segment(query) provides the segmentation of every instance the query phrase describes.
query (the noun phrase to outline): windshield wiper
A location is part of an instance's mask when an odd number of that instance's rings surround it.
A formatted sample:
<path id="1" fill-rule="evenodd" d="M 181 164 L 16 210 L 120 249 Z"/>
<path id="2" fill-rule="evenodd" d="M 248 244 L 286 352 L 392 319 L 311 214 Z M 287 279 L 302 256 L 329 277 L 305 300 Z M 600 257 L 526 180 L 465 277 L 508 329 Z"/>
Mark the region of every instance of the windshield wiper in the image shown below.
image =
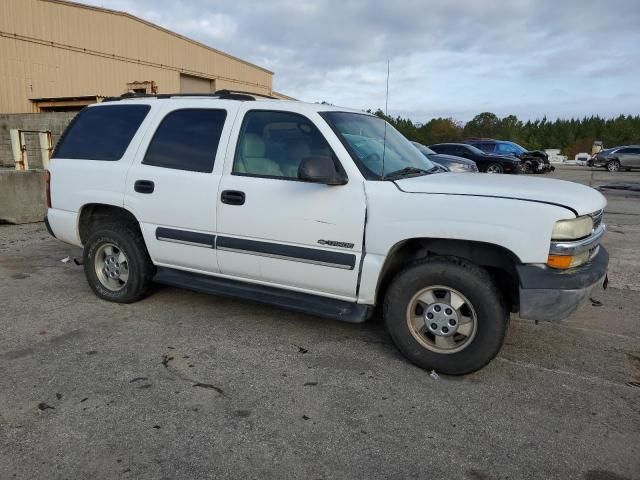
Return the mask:
<path id="1" fill-rule="evenodd" d="M 422 175 L 426 174 L 433 173 L 437 170 L 437 166 L 429 170 L 422 169 L 417 167 L 406 167 L 389 173 L 383 176 L 383 179 L 390 179 L 397 178 L 405 176 L 414 175 Z"/>

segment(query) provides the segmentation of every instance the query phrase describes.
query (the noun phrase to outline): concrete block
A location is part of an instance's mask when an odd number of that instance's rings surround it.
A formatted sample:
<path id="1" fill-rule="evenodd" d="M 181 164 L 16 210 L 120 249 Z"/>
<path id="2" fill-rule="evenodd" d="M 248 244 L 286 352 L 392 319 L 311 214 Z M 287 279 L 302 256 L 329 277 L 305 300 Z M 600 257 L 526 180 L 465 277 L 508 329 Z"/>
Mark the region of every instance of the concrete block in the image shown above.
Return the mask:
<path id="1" fill-rule="evenodd" d="M 16 224 L 37 222 L 42 221 L 47 212 L 46 201 L 46 172 L 41 170 L 18 171 L 0 169 L 0 223 L 11 223 Z"/>

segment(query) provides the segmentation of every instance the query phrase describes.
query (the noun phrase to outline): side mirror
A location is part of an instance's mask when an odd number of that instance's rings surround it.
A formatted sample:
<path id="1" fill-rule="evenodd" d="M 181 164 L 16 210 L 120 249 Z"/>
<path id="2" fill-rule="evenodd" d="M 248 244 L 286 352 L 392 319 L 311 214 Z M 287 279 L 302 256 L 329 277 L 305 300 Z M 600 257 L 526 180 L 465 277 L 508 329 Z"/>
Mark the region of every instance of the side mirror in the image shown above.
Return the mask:
<path id="1" fill-rule="evenodd" d="M 347 183 L 347 177 L 342 173 L 337 170 L 334 162 L 330 157 L 324 156 L 311 156 L 303 159 L 300 164 L 298 170 L 298 178 L 304 181 L 329 185 L 343 185 Z"/>

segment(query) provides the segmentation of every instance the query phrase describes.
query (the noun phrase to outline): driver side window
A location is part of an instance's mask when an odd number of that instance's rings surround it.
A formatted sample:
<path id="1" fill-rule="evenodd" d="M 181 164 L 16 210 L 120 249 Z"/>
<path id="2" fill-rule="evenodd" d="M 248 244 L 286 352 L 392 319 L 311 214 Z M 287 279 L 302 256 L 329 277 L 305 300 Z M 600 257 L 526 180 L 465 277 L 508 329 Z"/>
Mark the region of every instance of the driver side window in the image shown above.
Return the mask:
<path id="1" fill-rule="evenodd" d="M 499 153 L 515 153 L 518 151 L 512 146 L 507 144 L 499 143 L 496 146 L 496 151 Z"/>
<path id="2" fill-rule="evenodd" d="M 324 156 L 332 158 L 335 163 L 335 155 L 325 138 L 313 123 L 308 118 L 292 112 L 252 110 L 246 113 L 239 137 L 234 160 L 232 175 L 252 176 L 292 180 L 298 180 L 298 168 L 303 159 L 313 156 Z"/>

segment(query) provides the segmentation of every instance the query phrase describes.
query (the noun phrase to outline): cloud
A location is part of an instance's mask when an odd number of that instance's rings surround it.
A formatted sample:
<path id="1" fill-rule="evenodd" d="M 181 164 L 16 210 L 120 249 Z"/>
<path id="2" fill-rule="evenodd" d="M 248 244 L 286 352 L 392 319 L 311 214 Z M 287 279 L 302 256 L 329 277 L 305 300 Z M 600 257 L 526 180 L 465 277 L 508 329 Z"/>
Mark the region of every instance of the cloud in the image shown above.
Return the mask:
<path id="1" fill-rule="evenodd" d="M 274 71 L 274 86 L 276 90 L 307 101 L 322 101 L 364 109 L 384 107 L 387 59 L 391 62 L 389 114 L 410 115 L 414 120 L 422 121 L 435 116 L 453 116 L 465 121 L 480 111 L 489 110 L 501 114 L 514 113 L 522 118 L 579 116 L 587 114 L 615 115 L 619 113 L 639 113 L 640 98 L 633 93 L 640 74 L 640 5 L 637 0 L 514 0 L 506 2 L 485 2 L 474 0 L 397 0 L 393 2 L 358 0 L 274 0 L 267 2 L 229 0 L 84 0 L 88 3 L 126 11 Z"/>

